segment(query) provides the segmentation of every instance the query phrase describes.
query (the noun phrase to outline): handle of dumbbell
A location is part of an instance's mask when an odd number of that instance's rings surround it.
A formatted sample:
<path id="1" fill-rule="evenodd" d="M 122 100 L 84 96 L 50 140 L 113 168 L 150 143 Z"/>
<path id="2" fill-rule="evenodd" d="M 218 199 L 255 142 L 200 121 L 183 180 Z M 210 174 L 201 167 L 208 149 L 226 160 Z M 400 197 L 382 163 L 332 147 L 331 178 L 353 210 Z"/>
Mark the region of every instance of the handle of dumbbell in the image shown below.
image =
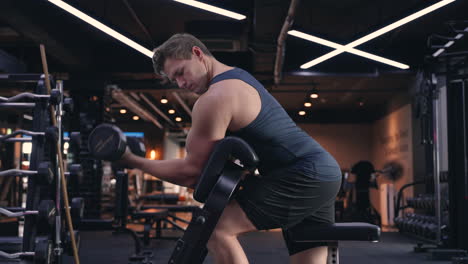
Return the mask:
<path id="1" fill-rule="evenodd" d="M 47 99 L 51 97 L 50 95 L 38 94 L 31 93 L 29 92 L 24 92 L 26 93 L 21 93 L 11 97 L 10 98 L 2 97 L 2 101 L 5 102 L 16 102 L 26 98 L 27 99 L 38 99 L 43 98 Z"/>
<path id="2" fill-rule="evenodd" d="M 68 226 L 69 231 L 72 244 L 72 247 L 75 264 L 80 264 L 73 226 L 70 212 L 70 208 L 68 196 L 66 178 L 64 174 L 64 167 L 62 154 L 61 147 L 57 140 L 56 147 L 56 151 L 58 158 L 58 162 L 60 170 L 60 174 L 62 186 L 62 192 L 64 203 L 65 208 L 66 222 Z M 41 43 L 40 47 L 41 59 L 43 67 L 45 78 L 45 84 L 49 95 L 51 92 L 51 88 L 45 50 L 44 46 Z M 55 108 L 51 103 L 50 108 L 51 119 L 53 126 L 56 126 Z"/>
<path id="3" fill-rule="evenodd" d="M 0 177 L 3 176 L 23 176 L 34 175 L 38 173 L 37 171 L 22 170 L 16 169 L 9 169 L 11 170 L 0 171 Z"/>
<path id="4" fill-rule="evenodd" d="M 0 250 L 0 256 L 5 258 L 12 259 L 16 259 L 22 256 L 34 256 L 35 254 L 35 252 L 25 252 L 11 253 L 7 253 L 3 251 Z"/>
<path id="5" fill-rule="evenodd" d="M 2 141 L 16 136 L 19 135 L 24 134 L 22 135 L 37 136 L 39 135 L 42 136 L 46 133 L 42 132 L 36 132 L 25 130 L 17 130 L 9 134 L 2 136 L 0 136 L 0 141 Z"/>
<path id="6" fill-rule="evenodd" d="M 8 142 L 31 142 L 32 140 L 32 138 L 19 138 L 13 137 L 15 138 L 2 139 L 0 136 L 0 143 L 3 139 L 3 141 Z M 69 142 L 70 140 L 70 138 L 68 137 L 64 137 L 63 140 L 63 142 Z M 41 135 L 45 133 L 43 132 L 36 132 L 38 133 L 42 134 Z"/>
<path id="7" fill-rule="evenodd" d="M 31 215 L 38 214 L 38 211 L 36 210 L 27 211 L 17 212 L 16 213 L 0 207 L 0 214 L 3 214 L 9 217 L 19 217 L 27 215 Z"/>

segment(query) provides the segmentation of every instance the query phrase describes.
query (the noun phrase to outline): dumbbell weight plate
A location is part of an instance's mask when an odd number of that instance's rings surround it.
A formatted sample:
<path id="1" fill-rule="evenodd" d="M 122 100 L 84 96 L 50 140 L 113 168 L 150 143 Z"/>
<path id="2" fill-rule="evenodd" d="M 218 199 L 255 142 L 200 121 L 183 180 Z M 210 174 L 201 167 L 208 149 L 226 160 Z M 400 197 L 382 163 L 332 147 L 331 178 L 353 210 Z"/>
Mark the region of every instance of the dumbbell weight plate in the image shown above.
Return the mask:
<path id="1" fill-rule="evenodd" d="M 36 239 L 35 248 L 34 263 L 41 264 L 48 264 L 52 263 L 53 256 L 52 253 L 52 241 L 48 239 L 45 237 L 39 237 Z"/>
<path id="2" fill-rule="evenodd" d="M 55 222 L 56 210 L 55 206 L 54 201 L 50 200 L 42 200 L 39 205 L 38 208 L 38 220 L 41 225 L 43 224 L 47 226 L 44 227 L 52 227 Z"/>
<path id="3" fill-rule="evenodd" d="M 61 91 L 57 89 L 53 89 L 52 91 L 51 89 L 50 99 L 50 103 L 54 105 L 58 105 L 61 101 L 62 97 Z"/>
<path id="4" fill-rule="evenodd" d="M 64 98 L 63 106 L 65 111 L 67 112 L 65 113 L 72 113 L 74 109 L 74 102 L 72 98 Z"/>
<path id="5" fill-rule="evenodd" d="M 51 169 L 51 163 L 49 162 L 45 162 L 45 161 L 40 163 L 37 170 L 38 174 L 39 181 L 45 184 L 50 184 L 53 182 L 54 178 L 54 174 L 52 170 Z"/>
<path id="6" fill-rule="evenodd" d="M 55 126 L 51 126 L 46 128 L 45 135 L 46 139 L 55 144 L 57 141 L 59 137 L 59 135 L 58 128 Z"/>
<path id="7" fill-rule="evenodd" d="M 70 212 L 73 224 L 76 227 L 78 227 L 82 220 L 84 215 L 84 209 L 85 205 L 84 200 L 82 197 L 77 197 L 73 198 L 70 204 L 71 210 Z"/>
<path id="8" fill-rule="evenodd" d="M 67 182 L 72 182 L 76 184 L 81 184 L 83 180 L 83 172 L 81 164 L 70 164 L 68 168 L 69 176 Z"/>
<path id="9" fill-rule="evenodd" d="M 124 153 L 126 148 L 126 138 L 122 131 L 116 126 L 108 124 L 101 124 L 94 129 L 89 136 L 88 143 L 88 147 L 90 152 L 95 158 L 103 160 L 115 161 L 120 159 Z"/>
<path id="10" fill-rule="evenodd" d="M 133 154 L 134 154 L 141 157 L 145 157 L 146 153 L 146 149 L 144 144 L 138 138 L 134 137 L 127 137 L 127 144 Z"/>
<path id="11" fill-rule="evenodd" d="M 80 152 L 81 140 L 81 136 L 80 132 L 71 132 L 69 138 L 70 138 L 69 145 L 69 152 L 72 152 L 76 154 L 76 155 Z"/>

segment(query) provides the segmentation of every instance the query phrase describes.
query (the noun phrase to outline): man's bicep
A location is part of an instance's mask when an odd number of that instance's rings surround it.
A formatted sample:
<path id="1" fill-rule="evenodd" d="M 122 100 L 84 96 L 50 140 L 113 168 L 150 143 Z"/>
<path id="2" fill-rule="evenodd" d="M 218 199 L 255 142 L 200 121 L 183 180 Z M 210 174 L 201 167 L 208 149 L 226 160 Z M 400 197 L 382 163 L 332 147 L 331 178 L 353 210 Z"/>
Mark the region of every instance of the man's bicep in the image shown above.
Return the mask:
<path id="1" fill-rule="evenodd" d="M 215 144 L 218 140 L 209 139 L 204 137 L 197 136 L 193 134 L 189 133 L 187 139 L 186 146 L 187 154 L 186 159 L 189 164 L 194 167 L 200 172 L 203 168 L 210 155 Z"/>
<path id="2" fill-rule="evenodd" d="M 187 149 L 187 160 L 194 165 L 201 169 L 207 161 L 215 143 L 224 138 L 225 134 L 230 122 L 231 118 L 229 107 L 229 105 L 222 102 L 222 98 L 218 100 L 213 100 L 216 98 L 202 98 L 206 100 L 201 101 L 193 108 L 192 127 L 187 138 L 186 151 Z"/>

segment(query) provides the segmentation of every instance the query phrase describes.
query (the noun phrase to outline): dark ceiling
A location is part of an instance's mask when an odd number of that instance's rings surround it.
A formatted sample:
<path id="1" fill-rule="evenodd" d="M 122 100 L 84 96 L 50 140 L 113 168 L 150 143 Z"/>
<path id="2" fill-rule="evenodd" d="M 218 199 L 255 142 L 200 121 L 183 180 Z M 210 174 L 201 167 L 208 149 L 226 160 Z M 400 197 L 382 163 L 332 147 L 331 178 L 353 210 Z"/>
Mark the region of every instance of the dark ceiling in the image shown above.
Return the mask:
<path id="1" fill-rule="evenodd" d="M 248 0 L 202 1 L 246 15 L 247 19 L 239 21 L 224 17 L 170 0 L 67 0 L 66 2 L 149 49 L 153 49 L 176 32 L 188 32 L 206 41 L 216 57 L 222 62 L 248 70 L 264 84 L 295 119 L 301 122 L 370 122 L 380 117 L 386 111 L 388 103 L 394 97 L 405 98 L 410 87 L 414 85 L 416 73 L 422 69 L 426 56 L 435 52 L 427 46 L 429 36 L 435 34 L 453 37 L 454 33 L 446 22 L 468 20 L 468 0 L 458 0 L 442 8 L 357 47 L 358 49 L 410 65 L 410 70 L 402 70 L 350 54 L 344 53 L 307 70 L 301 70 L 298 66 L 333 50 L 327 47 L 290 36 L 286 38 L 281 84 L 274 85 L 273 78 L 278 38 L 289 8 L 290 1 L 278 0 Z M 169 95 L 169 100 L 178 105 L 171 97 L 174 87 L 159 82 L 152 72 L 151 60 L 147 57 L 87 24 L 45 0 L 3 0 L 0 9 L 0 72 L 9 73 L 42 72 L 38 46 L 42 42 L 46 48 L 50 71 L 66 78 L 65 86 L 78 80 L 81 85 L 89 81 L 103 85 L 90 85 L 91 89 L 102 89 L 107 84 L 115 84 L 125 92 L 144 93 L 155 100 L 164 95 Z M 306 1 L 299 1 L 292 28 L 344 45 L 437 2 L 424 0 L 402 0 L 382 1 L 360 0 L 326 0 Z M 312 87 L 318 87 L 321 97 L 317 99 L 306 117 L 297 117 L 297 112 Z M 454 44 L 448 51 L 456 51 L 468 47 L 466 36 Z M 0 83 L 0 93 L 4 95 L 15 92 L 15 86 Z M 196 100 L 195 96 L 178 91 L 189 106 Z M 226 48 L 233 43 L 237 44 L 236 48 Z M 466 22 L 462 29 L 468 26 Z"/>

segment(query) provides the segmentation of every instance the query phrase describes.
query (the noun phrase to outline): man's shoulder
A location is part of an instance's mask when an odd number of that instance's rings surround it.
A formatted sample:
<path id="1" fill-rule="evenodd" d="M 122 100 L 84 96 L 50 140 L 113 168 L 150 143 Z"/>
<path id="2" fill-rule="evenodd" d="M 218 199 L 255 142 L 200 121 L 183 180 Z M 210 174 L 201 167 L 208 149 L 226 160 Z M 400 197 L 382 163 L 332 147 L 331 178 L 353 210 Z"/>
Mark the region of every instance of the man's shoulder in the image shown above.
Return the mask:
<path id="1" fill-rule="evenodd" d="M 222 93 L 224 94 L 228 92 L 234 92 L 239 89 L 238 88 L 242 86 L 247 85 L 245 82 L 240 79 L 226 79 L 215 83 L 210 86 L 207 92 L 208 94 L 211 90 L 212 93 Z"/>
<path id="2" fill-rule="evenodd" d="M 217 111 L 213 109 L 216 109 L 220 107 L 227 106 L 229 103 L 233 101 L 234 91 L 227 87 L 211 87 L 207 91 L 198 98 L 193 107 L 193 111 L 196 111 L 202 109 L 212 108 L 212 111 Z"/>
<path id="3" fill-rule="evenodd" d="M 244 84 L 241 80 L 233 79 L 227 79 L 229 80 L 224 80 L 211 85 L 207 91 L 202 95 L 199 97 L 198 101 L 224 100 L 228 100 L 233 98 L 232 97 L 239 93 L 239 87 Z"/>

